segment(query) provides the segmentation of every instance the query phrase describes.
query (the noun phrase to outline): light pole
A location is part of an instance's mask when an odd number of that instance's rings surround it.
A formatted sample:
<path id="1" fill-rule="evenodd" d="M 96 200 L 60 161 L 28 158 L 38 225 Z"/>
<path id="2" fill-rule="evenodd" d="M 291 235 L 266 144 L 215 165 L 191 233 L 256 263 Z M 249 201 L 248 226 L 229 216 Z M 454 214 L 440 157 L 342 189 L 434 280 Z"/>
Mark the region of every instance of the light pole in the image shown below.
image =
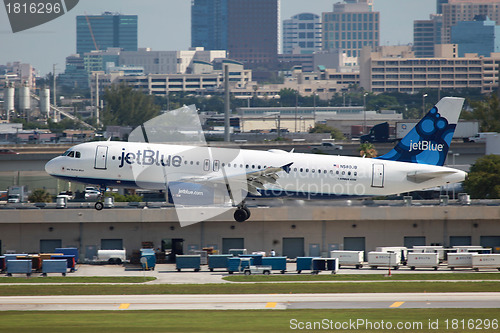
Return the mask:
<path id="1" fill-rule="evenodd" d="M 422 97 L 422 117 L 425 116 L 425 97 L 429 96 L 427 94 L 423 94 Z"/>
<path id="2" fill-rule="evenodd" d="M 363 98 L 364 111 L 363 112 L 364 117 L 363 128 L 363 134 L 366 134 L 367 127 L 366 122 L 366 97 L 368 94 L 369 93 L 364 93 Z"/>

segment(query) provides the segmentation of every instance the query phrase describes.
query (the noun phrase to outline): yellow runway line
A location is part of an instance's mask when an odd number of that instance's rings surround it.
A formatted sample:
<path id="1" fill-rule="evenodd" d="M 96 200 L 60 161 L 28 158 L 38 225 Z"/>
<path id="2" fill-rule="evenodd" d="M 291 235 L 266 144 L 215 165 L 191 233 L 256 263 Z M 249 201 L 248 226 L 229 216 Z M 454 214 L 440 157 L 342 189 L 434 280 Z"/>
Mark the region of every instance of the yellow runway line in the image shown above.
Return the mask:
<path id="1" fill-rule="evenodd" d="M 395 302 L 391 305 L 389 306 L 392 308 L 394 308 L 399 307 L 406 302 Z"/>
<path id="2" fill-rule="evenodd" d="M 121 305 L 120 303 L 119 309 L 128 309 L 130 305 L 130 303 L 122 303 Z"/>
<path id="3" fill-rule="evenodd" d="M 276 302 L 268 302 L 265 307 L 268 308 L 275 308 L 277 304 Z"/>

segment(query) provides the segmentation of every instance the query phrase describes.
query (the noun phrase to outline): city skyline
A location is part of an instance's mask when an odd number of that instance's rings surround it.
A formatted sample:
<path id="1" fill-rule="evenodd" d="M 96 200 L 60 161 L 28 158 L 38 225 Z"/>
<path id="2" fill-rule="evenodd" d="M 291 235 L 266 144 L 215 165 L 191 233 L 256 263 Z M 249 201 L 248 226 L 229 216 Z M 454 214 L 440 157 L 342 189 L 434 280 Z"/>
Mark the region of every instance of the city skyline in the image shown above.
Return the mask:
<path id="1" fill-rule="evenodd" d="M 167 3 L 161 0 L 148 0 L 139 8 L 136 1 L 126 0 L 109 0 L 105 2 L 94 0 L 79 3 L 75 9 L 60 18 L 24 32 L 13 34 L 9 25 L 5 10 L 0 10 L 0 40 L 2 47 L 0 54 L 0 64 L 16 61 L 32 64 L 42 76 L 52 71 L 52 65 L 57 63 L 56 72 L 60 73 L 64 71 L 66 57 L 76 52 L 76 16 L 86 14 L 91 15 L 100 14 L 106 11 L 118 12 L 128 15 L 139 15 L 139 47 L 150 47 L 154 50 L 187 50 L 191 42 L 190 17 L 191 2 L 187 0 L 171 0 Z M 373 9 L 381 12 L 381 45 L 406 44 L 411 43 L 413 39 L 413 20 L 420 19 L 427 19 L 430 13 L 434 13 L 436 8 L 435 0 L 422 0 L 417 3 L 410 0 L 375 0 Z M 281 21 L 301 12 L 311 12 L 319 15 L 323 12 L 331 11 L 334 3 L 340 1 L 322 0 L 316 0 L 312 3 L 299 0 L 281 0 Z"/>

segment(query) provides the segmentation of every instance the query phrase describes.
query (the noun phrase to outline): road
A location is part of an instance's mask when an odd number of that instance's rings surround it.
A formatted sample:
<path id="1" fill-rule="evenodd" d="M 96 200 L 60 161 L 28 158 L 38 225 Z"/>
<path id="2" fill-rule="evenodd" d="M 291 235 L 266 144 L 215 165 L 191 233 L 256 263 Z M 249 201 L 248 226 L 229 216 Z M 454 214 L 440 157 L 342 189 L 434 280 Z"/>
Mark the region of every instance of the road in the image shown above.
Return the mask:
<path id="1" fill-rule="evenodd" d="M 273 294 L 193 295 L 121 295 L 69 296 L 22 296 L 0 297 L 0 311 L 48 311 L 71 310 L 236 310 L 259 309 L 369 309 L 412 308 L 500 308 L 500 293 L 385 293 L 381 294 L 365 293 L 357 294 Z"/>

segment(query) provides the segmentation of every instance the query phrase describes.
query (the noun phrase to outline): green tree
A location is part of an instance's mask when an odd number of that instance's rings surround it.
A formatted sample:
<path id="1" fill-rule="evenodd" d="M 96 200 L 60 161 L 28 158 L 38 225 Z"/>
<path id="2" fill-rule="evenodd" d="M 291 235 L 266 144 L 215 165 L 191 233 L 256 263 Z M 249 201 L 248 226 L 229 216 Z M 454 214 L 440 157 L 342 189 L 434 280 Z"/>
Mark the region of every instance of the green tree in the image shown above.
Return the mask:
<path id="1" fill-rule="evenodd" d="M 336 140 L 344 140 L 345 138 L 342 132 L 339 130 L 335 128 L 328 126 L 325 124 L 320 123 L 316 123 L 314 127 L 309 130 L 309 133 L 330 133 L 331 137 L 332 138 Z"/>
<path id="2" fill-rule="evenodd" d="M 500 132 L 500 99 L 496 94 L 492 94 L 491 96 L 482 100 L 470 102 L 473 109 L 473 111 L 469 113 L 464 113 L 464 117 L 468 119 L 477 119 L 480 123 L 480 130 L 483 132 Z"/>
<path id="3" fill-rule="evenodd" d="M 280 97 L 281 106 L 286 107 L 288 107 L 295 106 L 297 101 L 298 95 L 297 97 L 298 93 L 296 90 L 289 88 L 283 88 L 285 89 L 281 89 L 279 93 Z"/>
<path id="4" fill-rule="evenodd" d="M 363 157 L 371 158 L 376 157 L 378 153 L 376 149 L 374 147 L 372 143 L 366 142 L 359 145 L 361 146 L 358 149 L 359 153 L 360 151 L 360 156 L 365 156 Z"/>
<path id="5" fill-rule="evenodd" d="M 105 91 L 104 95 L 105 105 L 101 119 L 104 125 L 112 125 L 137 126 L 158 115 L 159 115 L 160 107 L 154 103 L 154 97 L 133 89 L 134 88 L 124 85 L 120 85 L 118 86 L 113 86 Z"/>
<path id="6" fill-rule="evenodd" d="M 37 189 L 35 190 L 34 190 L 28 198 L 28 199 L 30 202 L 39 203 L 48 203 L 52 202 L 52 197 L 46 190 L 42 189 Z"/>
<path id="7" fill-rule="evenodd" d="M 483 199 L 481 198 L 496 199 L 500 198 L 500 155 L 486 155 L 486 156 L 479 158 L 471 168 L 467 178 L 464 183 L 464 188 L 466 192 L 470 194 L 472 198 Z"/>

